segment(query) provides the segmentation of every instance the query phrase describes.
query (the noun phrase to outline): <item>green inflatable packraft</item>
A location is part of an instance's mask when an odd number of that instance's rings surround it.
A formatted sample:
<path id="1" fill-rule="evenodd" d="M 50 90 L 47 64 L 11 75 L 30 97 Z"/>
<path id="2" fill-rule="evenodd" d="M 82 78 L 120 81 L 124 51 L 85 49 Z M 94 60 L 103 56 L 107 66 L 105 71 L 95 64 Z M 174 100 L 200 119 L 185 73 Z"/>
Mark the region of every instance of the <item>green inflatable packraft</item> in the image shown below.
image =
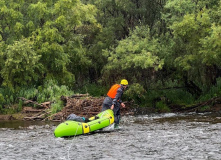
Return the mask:
<path id="1" fill-rule="evenodd" d="M 79 122 L 70 120 L 68 120 L 58 125 L 54 131 L 55 138 L 56 137 L 63 137 L 74 136 L 78 135 L 85 134 L 98 130 L 108 126 L 114 122 L 114 114 L 112 110 L 108 109 L 100 113 L 93 117 L 89 118 L 90 122 L 86 123 Z"/>

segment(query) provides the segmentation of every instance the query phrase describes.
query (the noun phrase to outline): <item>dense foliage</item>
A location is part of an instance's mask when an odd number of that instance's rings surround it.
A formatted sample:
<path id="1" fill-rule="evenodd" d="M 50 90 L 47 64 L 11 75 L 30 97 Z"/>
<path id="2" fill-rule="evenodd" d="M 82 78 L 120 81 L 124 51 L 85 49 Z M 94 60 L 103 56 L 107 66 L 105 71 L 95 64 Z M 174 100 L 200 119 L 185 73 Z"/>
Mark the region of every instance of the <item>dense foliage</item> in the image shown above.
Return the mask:
<path id="1" fill-rule="evenodd" d="M 49 88 L 55 86 L 66 89 L 61 94 L 68 95 L 71 90 L 75 92 L 89 92 L 95 96 L 105 95 L 110 85 L 125 77 L 131 85 L 125 94 L 128 101 L 133 99 L 136 103 L 146 106 L 152 106 L 152 102 L 159 98 L 165 97 L 168 101 L 156 102 L 157 106 L 165 108 L 166 103 L 185 103 L 189 104 L 209 98 L 221 95 L 219 78 L 221 71 L 221 0 L 187 0 L 183 1 L 177 0 L 55 0 L 33 0 L 29 1 L 21 0 L 0 0 L 0 108 L 0 112 L 18 102 L 17 96 L 21 96 L 43 102 L 39 99 L 52 100 L 59 95 L 47 96 L 42 88 Z M 35 90 L 31 95 L 23 90 Z M 60 110 L 61 106 L 54 110 Z"/>

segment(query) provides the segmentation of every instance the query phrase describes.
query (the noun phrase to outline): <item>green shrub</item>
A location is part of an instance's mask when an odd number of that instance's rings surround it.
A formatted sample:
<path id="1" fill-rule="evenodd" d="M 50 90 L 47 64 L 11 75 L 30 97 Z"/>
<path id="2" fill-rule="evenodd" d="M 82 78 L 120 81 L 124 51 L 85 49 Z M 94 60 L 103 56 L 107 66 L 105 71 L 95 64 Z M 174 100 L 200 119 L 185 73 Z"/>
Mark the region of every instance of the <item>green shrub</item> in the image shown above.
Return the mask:
<path id="1" fill-rule="evenodd" d="M 82 88 L 77 90 L 78 93 L 83 93 L 81 94 L 88 93 L 90 95 L 95 97 L 104 96 L 107 94 L 108 88 L 108 87 L 97 84 L 88 84 L 86 85 Z"/>
<path id="2" fill-rule="evenodd" d="M 170 112 L 170 109 L 169 108 L 164 102 L 160 101 L 156 103 L 156 108 L 158 112 L 162 112 L 167 113 L 165 112 Z"/>
<path id="3" fill-rule="evenodd" d="M 39 103 L 41 103 L 49 101 L 53 102 L 52 107 L 52 111 L 55 112 L 61 110 L 63 106 L 63 102 L 60 99 L 61 96 L 68 96 L 73 95 L 73 91 L 70 91 L 67 86 L 61 85 L 63 86 L 59 86 L 57 82 L 52 80 L 47 80 L 43 85 L 36 88 L 35 86 L 25 87 L 20 87 L 20 91 L 19 89 L 18 92 L 14 92 L 8 88 L 1 88 L 0 91 L 0 112 L 3 113 L 8 112 L 12 113 L 13 112 L 17 112 L 22 110 L 23 102 L 20 100 L 18 100 L 18 97 L 23 97 L 30 100 L 36 101 Z M 18 104 L 18 106 L 16 107 L 11 105 L 13 104 Z M 7 109 L 3 109 L 3 105 L 7 106 Z"/>
<path id="4" fill-rule="evenodd" d="M 3 113 L 3 106 L 5 102 L 5 100 L 2 94 L 0 92 L 0 113 Z"/>
<path id="5" fill-rule="evenodd" d="M 169 79 L 170 80 L 164 81 L 164 83 L 161 82 L 163 81 L 159 81 L 155 83 L 150 85 L 150 89 L 147 92 L 147 96 L 146 94 L 145 99 L 147 99 L 147 102 L 151 103 L 156 99 L 161 97 L 165 97 L 167 99 L 168 103 L 179 104 L 189 104 L 194 103 L 195 100 L 194 97 L 183 88 L 181 87 L 177 81 L 173 81 Z"/>
<path id="6" fill-rule="evenodd" d="M 61 85 L 63 86 L 59 86 L 56 81 L 51 80 L 47 81 L 46 81 L 43 86 L 40 86 L 38 87 L 37 102 L 40 103 L 48 101 L 54 102 L 53 103 L 51 107 L 53 113 L 55 113 L 61 110 L 63 107 L 64 106 L 63 101 L 60 100 L 60 98 L 63 94 L 63 96 L 68 96 L 73 95 L 74 92 L 69 90 L 67 86 Z"/>
<path id="7" fill-rule="evenodd" d="M 146 90 L 139 84 L 137 83 L 133 83 L 135 84 L 130 85 L 128 89 L 125 91 L 124 96 L 123 98 L 129 101 L 133 100 L 134 102 L 135 103 L 140 105 L 145 104 L 146 100 L 145 99 Z"/>
<path id="8" fill-rule="evenodd" d="M 5 87 L 0 89 L 0 93 L 2 94 L 2 99 L 1 97 L 2 101 L 0 103 L 2 104 L 11 105 L 15 103 L 16 99 L 16 97 L 15 99 L 16 95 L 15 91 L 8 87 Z"/>
<path id="9" fill-rule="evenodd" d="M 0 104 L 4 104 L 5 102 L 5 100 L 2 94 L 0 92 Z"/>
<path id="10" fill-rule="evenodd" d="M 20 89 L 18 93 L 18 97 L 24 97 L 24 98 L 33 100 L 38 94 L 38 89 L 34 88 L 36 87 L 34 86 L 30 87 L 24 87 Z"/>
<path id="11" fill-rule="evenodd" d="M 23 103 L 23 101 L 21 100 L 19 100 L 17 111 L 18 112 L 22 111 Z"/>
<path id="12" fill-rule="evenodd" d="M 200 111 L 202 111 L 202 112 L 207 110 L 210 109 L 210 106 L 207 105 L 202 107 L 201 106 Z"/>
<path id="13" fill-rule="evenodd" d="M 216 97 L 221 96 L 221 78 L 218 78 L 217 81 L 217 85 L 215 86 L 210 87 L 209 91 L 206 86 L 203 86 L 201 87 L 203 91 L 203 94 L 199 97 L 198 102 L 200 102 L 205 101 L 214 97 Z"/>
<path id="14" fill-rule="evenodd" d="M 64 106 L 63 102 L 59 100 L 60 101 L 56 101 L 58 102 L 52 104 L 51 107 L 52 113 L 56 113 L 62 110 L 63 106 Z"/>
<path id="15" fill-rule="evenodd" d="M 56 81 L 50 80 L 48 81 L 46 81 L 43 86 L 39 86 L 38 88 L 37 101 L 40 103 L 48 101 L 55 101 L 59 99 L 62 95 L 66 96 L 74 94 L 73 93 L 73 91 L 70 91 L 67 86 L 59 86 Z"/>

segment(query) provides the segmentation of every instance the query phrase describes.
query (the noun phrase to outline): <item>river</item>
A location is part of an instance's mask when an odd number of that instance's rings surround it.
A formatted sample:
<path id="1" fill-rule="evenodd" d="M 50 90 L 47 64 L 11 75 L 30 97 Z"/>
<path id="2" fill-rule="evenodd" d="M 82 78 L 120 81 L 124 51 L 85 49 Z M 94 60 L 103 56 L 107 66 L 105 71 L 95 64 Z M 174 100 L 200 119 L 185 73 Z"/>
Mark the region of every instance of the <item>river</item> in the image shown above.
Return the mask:
<path id="1" fill-rule="evenodd" d="M 221 160 L 221 114 L 198 114 L 194 113 L 182 114 L 166 113 L 168 114 L 160 114 L 133 116 L 123 116 L 121 122 L 121 129 L 109 132 L 97 132 L 93 134 L 82 135 L 70 138 L 54 138 L 53 131 L 59 123 L 41 122 L 34 122 L 4 121 L 0 122 L 0 159 L 3 160 L 70 160 L 82 159 L 115 160 L 117 159 L 122 160 L 143 160 L 141 159 L 150 160 Z"/>

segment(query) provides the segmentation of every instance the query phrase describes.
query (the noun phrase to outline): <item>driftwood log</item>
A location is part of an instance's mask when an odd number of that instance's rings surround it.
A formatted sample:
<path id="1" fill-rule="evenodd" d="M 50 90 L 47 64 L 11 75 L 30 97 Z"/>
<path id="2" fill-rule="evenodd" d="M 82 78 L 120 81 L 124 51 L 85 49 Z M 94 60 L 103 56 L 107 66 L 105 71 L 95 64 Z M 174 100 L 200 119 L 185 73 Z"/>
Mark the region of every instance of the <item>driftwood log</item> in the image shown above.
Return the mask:
<path id="1" fill-rule="evenodd" d="M 51 112 L 50 110 L 45 111 L 47 110 L 43 110 L 43 111 L 29 117 L 24 117 L 24 120 L 45 120 Z"/>
<path id="2" fill-rule="evenodd" d="M 50 108 L 50 106 L 52 102 L 48 101 L 49 102 L 44 102 L 40 104 L 35 101 L 29 100 L 23 97 L 21 97 L 17 98 L 23 101 L 24 101 L 25 106 L 26 104 L 30 104 L 30 103 L 35 105 L 39 107 L 37 108 Z"/>

